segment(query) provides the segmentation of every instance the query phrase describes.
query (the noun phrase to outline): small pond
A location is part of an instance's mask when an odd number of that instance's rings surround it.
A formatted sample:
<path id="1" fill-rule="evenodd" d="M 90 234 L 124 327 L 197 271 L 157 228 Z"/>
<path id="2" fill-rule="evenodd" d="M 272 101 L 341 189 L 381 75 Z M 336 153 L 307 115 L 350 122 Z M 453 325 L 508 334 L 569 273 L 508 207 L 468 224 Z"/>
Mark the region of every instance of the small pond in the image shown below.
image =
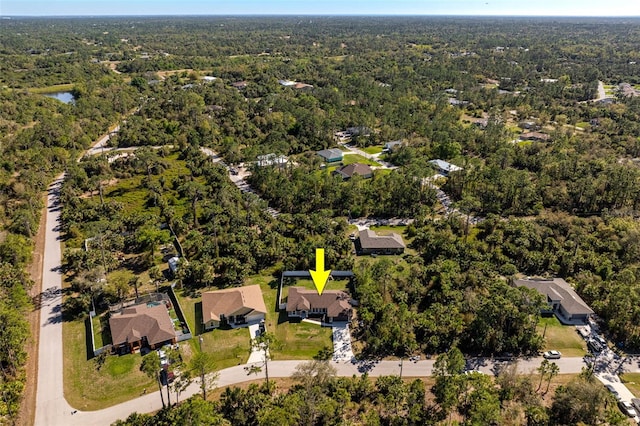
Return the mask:
<path id="1" fill-rule="evenodd" d="M 72 93 L 67 91 L 62 91 L 60 92 L 44 93 L 44 96 L 51 97 L 59 100 L 65 103 L 72 103 L 76 100 L 75 99 Z"/>

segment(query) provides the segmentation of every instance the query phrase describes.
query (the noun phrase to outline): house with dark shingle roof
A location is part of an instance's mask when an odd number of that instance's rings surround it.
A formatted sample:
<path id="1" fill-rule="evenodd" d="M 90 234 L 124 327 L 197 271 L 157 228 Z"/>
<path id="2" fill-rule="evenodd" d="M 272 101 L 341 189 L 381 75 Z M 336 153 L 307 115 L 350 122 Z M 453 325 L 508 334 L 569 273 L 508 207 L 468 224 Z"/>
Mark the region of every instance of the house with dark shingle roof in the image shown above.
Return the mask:
<path id="1" fill-rule="evenodd" d="M 330 323 L 334 321 L 350 321 L 352 317 L 353 311 L 350 301 L 350 297 L 346 292 L 338 290 L 325 290 L 321 295 L 314 289 L 312 290 L 301 287 L 290 287 L 288 291 L 286 310 L 289 318 L 295 318 L 320 317 L 323 322 Z"/>
<path id="2" fill-rule="evenodd" d="M 550 313 L 554 313 L 561 322 L 567 324 L 586 323 L 590 317 L 594 312 L 580 297 L 571 286 L 571 285 L 561 278 L 546 279 L 540 278 L 514 279 L 514 285 L 518 287 L 523 286 L 534 289 L 546 297 L 549 309 L 544 312 Z"/>
<path id="3" fill-rule="evenodd" d="M 334 173 L 342 177 L 343 181 L 351 178 L 355 175 L 359 175 L 366 179 L 373 177 L 373 172 L 370 166 L 365 164 L 359 163 L 353 163 L 348 165 L 341 167 L 335 170 Z"/>
<path id="4" fill-rule="evenodd" d="M 342 161 L 343 157 L 343 153 L 340 149 L 334 148 L 330 149 L 325 149 L 317 152 L 317 156 L 318 155 L 323 158 L 324 162 L 331 163 Z"/>
<path id="5" fill-rule="evenodd" d="M 143 346 L 147 346 L 154 349 L 168 343 L 176 343 L 176 334 L 173 323 L 169 315 L 168 309 L 165 303 L 155 304 L 147 304 L 145 303 L 124 308 L 120 313 L 112 313 L 109 319 L 110 330 L 114 347 L 120 347 L 126 345 L 131 352 L 138 350 Z"/>
<path id="6" fill-rule="evenodd" d="M 401 236 L 396 233 L 391 233 L 388 235 L 377 235 L 373 230 L 366 229 L 359 232 L 359 237 L 357 241 L 357 251 L 361 254 L 401 254 L 405 251 L 406 246 Z"/>
<path id="7" fill-rule="evenodd" d="M 202 320 L 205 330 L 216 328 L 223 324 L 225 324 L 235 327 L 259 322 L 265 318 L 266 312 L 266 307 L 263 299 L 262 292 L 259 285 L 252 285 L 205 292 L 202 295 Z"/>
<path id="8" fill-rule="evenodd" d="M 520 135 L 520 139 L 524 141 L 524 140 L 539 141 L 546 141 L 550 140 L 550 135 L 543 133 L 535 131 L 536 132 L 529 132 L 523 133 Z"/>

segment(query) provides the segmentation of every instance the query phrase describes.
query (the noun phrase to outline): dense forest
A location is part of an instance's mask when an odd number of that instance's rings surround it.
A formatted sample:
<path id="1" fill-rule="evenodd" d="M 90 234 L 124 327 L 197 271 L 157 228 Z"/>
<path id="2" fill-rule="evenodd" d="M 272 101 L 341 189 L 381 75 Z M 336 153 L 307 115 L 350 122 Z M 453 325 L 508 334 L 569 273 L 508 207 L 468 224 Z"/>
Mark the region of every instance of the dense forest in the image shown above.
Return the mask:
<path id="1" fill-rule="evenodd" d="M 366 353 L 377 356 L 443 353 L 455 345 L 468 354 L 537 354 L 544 343 L 536 328 L 541 300 L 535 293 L 509 286 L 513 276 L 560 276 L 571 283 L 601 318 L 609 337 L 622 349 L 640 349 L 639 235 L 640 97 L 615 88 L 621 83 L 640 84 L 640 27 L 634 19 L 504 18 L 157 18 L 7 19 L 0 28 L 0 226 L 0 316 L 8 326 L 0 330 L 0 417 L 16 418 L 24 389 L 28 324 L 23 318 L 37 301 L 26 268 L 31 262 L 47 184 L 60 172 L 67 172 L 61 196 L 65 251 L 64 268 L 70 282 L 63 312 L 69 317 L 84 316 L 92 301 L 104 306 L 137 293 L 141 274 L 159 281 L 160 247 L 173 243 L 188 261 L 177 277 L 188 289 L 241 285 L 249 274 L 308 268 L 316 247 L 326 247 L 327 261 L 334 269 L 354 269 L 357 275 L 358 318 L 354 332 Z M 411 249 L 403 258 L 362 259 L 351 252 L 349 218 L 416 219 L 404 230 Z M 373 177 L 342 180 L 323 164 L 315 151 L 340 147 L 333 134 L 351 127 L 372 130 L 352 137 L 351 145 L 367 152 L 380 152 L 385 142 L 401 141 L 401 147 L 377 157 L 393 167 L 374 166 Z M 381 424 L 420 423 L 429 415 L 385 403 L 389 385 L 404 387 L 408 399 L 420 394 L 420 384 L 380 383 L 373 385 L 353 406 L 364 413 L 372 404 Z M 238 399 L 260 398 L 267 408 L 246 424 L 270 424 L 309 390 L 295 388 L 280 396 L 255 388 Z M 246 179 L 256 193 L 242 192 L 230 182 L 227 167 L 209 160 L 201 148 L 214 149 L 231 166 L 244 165 L 252 174 Z M 142 147 L 132 155 L 104 154 L 76 160 L 94 141 L 120 124 L 107 148 Z M 355 379 L 333 379 L 322 384 L 328 412 L 336 410 L 347 387 L 364 386 Z M 223 425 L 236 417 L 213 403 L 192 401 Z M 449 160 L 463 169 L 438 180 L 429 159 Z M 287 167 L 262 167 L 254 163 L 258 156 L 272 153 L 289 157 Z M 450 197 L 459 214 L 445 214 L 437 196 L 437 187 Z M 70 91 L 74 102 L 64 103 L 43 95 L 57 91 Z M 591 102 L 599 96 L 599 80 L 606 85 L 608 101 Z M 521 139 L 526 129 L 544 134 L 536 140 Z M 457 407 L 473 425 L 470 404 Z M 305 83 L 300 86 L 282 85 L 281 80 Z M 492 394 L 498 407 L 504 407 L 504 399 Z M 558 414 L 544 412 L 559 425 Z M 109 274 L 107 285 L 94 285 Z M 122 195 L 134 191 L 135 200 Z M 280 214 L 269 214 L 267 204 Z M 145 209 L 131 208 L 140 201 Z"/>

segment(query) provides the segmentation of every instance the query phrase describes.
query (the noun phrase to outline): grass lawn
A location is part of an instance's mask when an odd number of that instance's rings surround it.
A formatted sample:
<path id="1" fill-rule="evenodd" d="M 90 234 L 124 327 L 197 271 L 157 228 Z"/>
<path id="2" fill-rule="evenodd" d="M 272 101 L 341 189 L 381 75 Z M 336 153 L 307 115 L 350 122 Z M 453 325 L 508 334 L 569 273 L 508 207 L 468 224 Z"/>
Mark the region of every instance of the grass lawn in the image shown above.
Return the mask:
<path id="1" fill-rule="evenodd" d="M 367 164 L 371 166 L 380 166 L 380 164 L 372 160 L 370 160 L 358 154 L 346 154 L 348 155 L 344 155 L 342 163 L 344 164 L 342 165 L 348 165 L 354 163 L 358 163 Z"/>
<path id="2" fill-rule="evenodd" d="M 102 368 L 98 371 L 95 359 L 89 361 L 87 355 L 88 351 L 86 323 L 84 320 L 63 323 L 64 355 L 64 396 L 72 407 L 82 410 L 96 410 L 108 407 L 129 400 L 142 394 L 145 388 L 154 389 L 155 383 L 139 370 L 143 357 L 139 354 L 132 354 L 121 356 L 112 355 L 108 356 Z"/>
<path id="3" fill-rule="evenodd" d="M 622 381 L 626 386 L 634 395 L 635 397 L 640 398 L 640 373 L 625 373 L 620 376 Z"/>
<path id="4" fill-rule="evenodd" d="M 94 337 L 94 342 L 95 348 L 100 348 L 105 345 L 112 343 L 108 322 L 105 317 L 105 312 L 91 319 L 92 329 Z"/>
<path id="5" fill-rule="evenodd" d="M 44 87 L 38 88 L 29 88 L 28 90 L 30 93 L 45 94 L 66 91 L 70 91 L 74 89 L 75 85 L 74 83 L 68 83 L 66 84 L 61 84 Z"/>
<path id="6" fill-rule="evenodd" d="M 382 152 L 383 148 L 383 146 L 371 146 L 363 148 L 362 147 L 362 151 L 372 155 L 377 154 Z"/>
<path id="7" fill-rule="evenodd" d="M 575 126 L 582 129 L 587 129 L 591 127 L 589 123 L 587 122 L 577 122 Z"/>
<path id="8" fill-rule="evenodd" d="M 559 350 L 565 356 L 576 357 L 583 356 L 587 353 L 586 348 L 586 343 L 577 332 L 575 326 L 570 326 L 562 325 L 555 316 L 541 318 L 538 327 L 539 334 L 545 334 L 545 343 L 544 350 Z"/>

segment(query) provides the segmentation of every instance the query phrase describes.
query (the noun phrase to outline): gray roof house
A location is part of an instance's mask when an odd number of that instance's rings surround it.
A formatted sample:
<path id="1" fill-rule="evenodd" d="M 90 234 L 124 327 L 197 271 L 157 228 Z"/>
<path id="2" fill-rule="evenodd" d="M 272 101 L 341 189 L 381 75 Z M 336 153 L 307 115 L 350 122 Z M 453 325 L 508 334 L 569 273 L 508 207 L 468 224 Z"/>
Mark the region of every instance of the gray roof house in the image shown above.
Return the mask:
<path id="1" fill-rule="evenodd" d="M 395 141 L 391 141 L 384 144 L 383 152 L 392 152 L 393 150 L 398 148 L 404 144 L 401 140 L 397 140 Z"/>
<path id="2" fill-rule="evenodd" d="M 366 179 L 373 177 L 373 172 L 370 166 L 365 164 L 359 163 L 353 163 L 348 165 L 341 167 L 335 170 L 334 173 L 342 177 L 343 180 L 349 179 L 355 175 L 359 175 Z"/>
<path id="3" fill-rule="evenodd" d="M 330 148 L 332 149 L 325 149 L 317 152 L 318 155 L 323 158 L 325 162 L 330 163 L 342 161 L 343 157 L 343 153 L 340 149 L 334 148 Z"/>
<path id="4" fill-rule="evenodd" d="M 546 279 L 540 278 L 514 279 L 514 285 L 518 287 L 523 286 L 534 289 L 546 297 L 549 307 L 548 312 L 554 313 L 559 320 L 565 324 L 577 324 L 586 323 L 590 317 L 594 312 L 580 297 L 571 286 L 571 285 L 561 278 Z"/>
<path id="5" fill-rule="evenodd" d="M 378 235 L 372 230 L 367 229 L 359 232 L 359 238 L 357 242 L 359 254 L 402 254 L 406 246 L 401 236 L 396 233 L 391 233 L 388 235 Z"/>
<path id="6" fill-rule="evenodd" d="M 440 173 L 445 176 L 448 176 L 449 173 L 462 170 L 462 168 L 443 160 L 439 159 L 429 160 L 429 163 L 434 165 L 439 172 Z"/>

